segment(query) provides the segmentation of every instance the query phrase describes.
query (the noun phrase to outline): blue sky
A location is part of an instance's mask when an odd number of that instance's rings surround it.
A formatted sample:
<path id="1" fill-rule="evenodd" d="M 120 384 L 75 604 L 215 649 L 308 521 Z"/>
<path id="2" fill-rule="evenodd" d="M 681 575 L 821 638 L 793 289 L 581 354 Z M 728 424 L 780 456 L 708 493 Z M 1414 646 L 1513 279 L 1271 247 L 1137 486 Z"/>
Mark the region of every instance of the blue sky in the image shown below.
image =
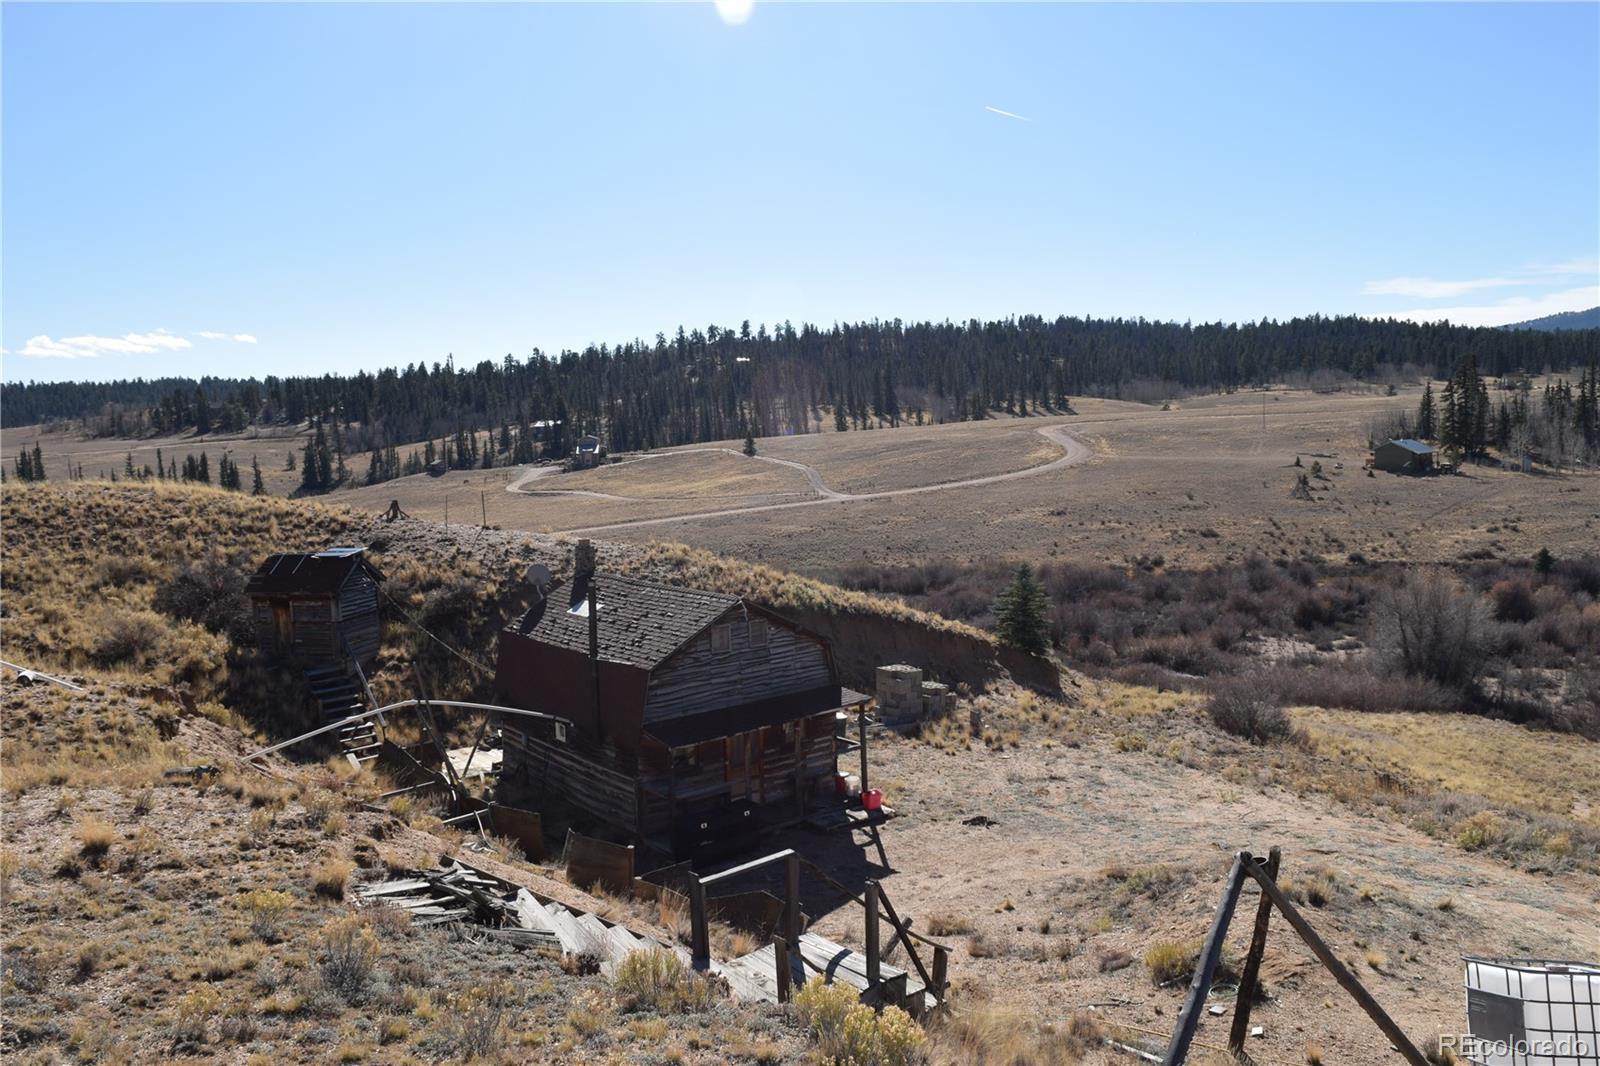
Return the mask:
<path id="1" fill-rule="evenodd" d="M 1311 313 L 1391 314 L 1493 324 L 1600 302 L 1600 5 L 781 5 L 760 1 L 739 25 L 709 5 L 4 5 L 0 336 L 7 380 L 213 373 L 301 373 L 550 351 L 711 323 L 993 317 L 1029 312 L 1233 321 Z"/>

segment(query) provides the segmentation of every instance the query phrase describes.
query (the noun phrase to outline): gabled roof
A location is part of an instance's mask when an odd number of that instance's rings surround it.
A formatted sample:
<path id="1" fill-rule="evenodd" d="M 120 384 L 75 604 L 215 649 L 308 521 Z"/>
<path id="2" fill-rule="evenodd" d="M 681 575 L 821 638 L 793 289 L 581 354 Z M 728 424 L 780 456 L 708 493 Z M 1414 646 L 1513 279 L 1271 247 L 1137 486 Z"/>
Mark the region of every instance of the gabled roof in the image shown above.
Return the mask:
<path id="1" fill-rule="evenodd" d="M 1434 447 L 1418 440 L 1406 438 L 1408 439 L 1392 439 L 1388 443 L 1399 447 L 1414 454 L 1420 455 L 1431 454 L 1437 451 Z"/>
<path id="2" fill-rule="evenodd" d="M 247 582 L 246 593 L 256 596 L 314 595 L 334 595 L 356 569 L 366 569 L 374 580 L 382 581 L 383 575 L 364 558 L 364 549 L 357 547 L 336 547 L 314 553 L 282 553 L 271 555 Z"/>
<path id="3" fill-rule="evenodd" d="M 741 601 L 735 596 L 649 582 L 622 576 L 602 573 L 553 586 L 545 598 L 509 626 L 509 630 L 544 644 L 588 654 L 588 618 L 586 600 L 591 579 L 597 592 L 599 658 L 652 670 Z"/>

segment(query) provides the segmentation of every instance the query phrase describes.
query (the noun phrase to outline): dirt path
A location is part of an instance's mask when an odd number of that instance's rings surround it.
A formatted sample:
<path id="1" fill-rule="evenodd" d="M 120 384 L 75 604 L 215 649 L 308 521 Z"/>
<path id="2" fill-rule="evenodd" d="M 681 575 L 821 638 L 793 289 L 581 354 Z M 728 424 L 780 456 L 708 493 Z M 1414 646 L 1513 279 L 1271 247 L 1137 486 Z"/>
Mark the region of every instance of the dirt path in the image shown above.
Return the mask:
<path id="1" fill-rule="evenodd" d="M 1037 476 L 1083 462 L 1092 456 L 1092 450 L 1063 426 L 1039 428 L 1038 433 L 1063 448 L 1063 454 L 1050 462 L 1005 473 L 919 486 L 864 493 L 846 493 L 829 488 L 814 467 L 796 461 L 758 455 L 752 458 L 801 471 L 817 497 L 803 500 L 725 508 L 659 518 L 641 519 L 556 531 L 560 533 L 590 533 L 698 520 L 728 515 L 744 514 L 845 502 L 871 500 L 973 487 Z M 642 502 L 643 498 L 618 496 L 587 490 L 528 489 L 527 485 L 553 473 L 555 468 L 532 468 L 506 487 L 506 491 L 519 494 L 574 495 L 617 501 Z M 630 462 L 694 453 L 743 455 L 738 450 L 725 448 L 691 448 L 643 456 Z"/>

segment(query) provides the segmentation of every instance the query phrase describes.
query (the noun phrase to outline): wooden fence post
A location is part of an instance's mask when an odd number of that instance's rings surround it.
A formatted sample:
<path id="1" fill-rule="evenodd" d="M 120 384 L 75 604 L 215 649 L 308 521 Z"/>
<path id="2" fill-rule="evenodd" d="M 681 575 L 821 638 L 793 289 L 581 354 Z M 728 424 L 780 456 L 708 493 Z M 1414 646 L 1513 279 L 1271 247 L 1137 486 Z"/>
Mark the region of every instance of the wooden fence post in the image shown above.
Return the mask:
<path id="1" fill-rule="evenodd" d="M 1248 1033 L 1250 1016 L 1257 989 L 1259 973 L 1268 936 L 1272 900 L 1263 889 L 1260 898 L 1251 943 L 1238 988 L 1228 1047 L 1236 1055 L 1242 1051 Z M 1270 849 L 1265 868 L 1266 876 L 1275 881 L 1280 866 L 1281 850 L 1275 846 Z"/>
<path id="2" fill-rule="evenodd" d="M 1428 1061 L 1357 979 L 1342 963 L 1271 879 L 1252 865 L 1247 872 L 1256 879 L 1285 919 L 1339 983 L 1358 1003 L 1411 1066 L 1429 1066 Z"/>
<path id="3" fill-rule="evenodd" d="M 1254 867 L 1254 861 L 1247 852 L 1240 851 L 1236 857 L 1211 927 L 1203 946 L 1178 1023 L 1162 1061 L 1163 1066 L 1181 1066 L 1185 1062 L 1220 956 L 1227 930 L 1241 891 L 1247 867 Z"/>
<path id="4" fill-rule="evenodd" d="M 791 975 L 788 945 L 782 937 L 774 939 L 773 944 L 776 974 L 777 1002 L 781 1004 L 789 1002 L 791 997 Z"/>
<path id="5" fill-rule="evenodd" d="M 858 710 L 859 757 L 860 769 L 860 787 L 863 794 L 868 788 L 867 721 L 865 710 Z"/>
<path id="6" fill-rule="evenodd" d="M 706 901 L 706 891 L 700 877 L 695 874 L 691 874 L 690 886 L 692 967 L 697 970 L 709 969 L 710 959 L 709 934 Z"/>
<path id="7" fill-rule="evenodd" d="M 932 975 L 933 981 L 933 991 L 937 999 L 942 1003 L 945 998 L 945 990 L 947 985 L 948 949 L 941 945 L 934 948 L 933 967 Z"/>
<path id="8" fill-rule="evenodd" d="M 784 919 L 785 923 L 784 932 L 788 947 L 800 953 L 800 863 L 798 854 L 792 853 L 786 858 L 786 881 L 787 895 Z"/>
<path id="9" fill-rule="evenodd" d="M 878 881 L 870 880 L 865 883 L 864 899 L 866 915 L 865 938 L 867 991 L 871 993 L 876 990 L 880 982 L 879 893 Z"/>

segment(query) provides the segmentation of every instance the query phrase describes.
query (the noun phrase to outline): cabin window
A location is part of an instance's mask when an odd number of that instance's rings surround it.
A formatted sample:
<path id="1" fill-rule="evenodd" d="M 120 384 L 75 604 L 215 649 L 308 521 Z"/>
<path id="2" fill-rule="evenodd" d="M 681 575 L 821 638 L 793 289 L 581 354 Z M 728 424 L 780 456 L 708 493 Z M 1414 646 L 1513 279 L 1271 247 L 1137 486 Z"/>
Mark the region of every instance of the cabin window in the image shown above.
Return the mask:
<path id="1" fill-rule="evenodd" d="M 765 647 L 768 642 L 768 620 L 752 618 L 748 624 L 748 636 L 749 644 L 753 647 Z"/>
<path id="2" fill-rule="evenodd" d="M 714 652 L 726 652 L 731 650 L 731 625 L 718 625 L 711 628 L 711 647 Z"/>
<path id="3" fill-rule="evenodd" d="M 558 721 L 553 723 L 554 729 L 554 738 L 557 743 L 565 743 L 567 739 L 567 734 L 566 723 Z"/>

